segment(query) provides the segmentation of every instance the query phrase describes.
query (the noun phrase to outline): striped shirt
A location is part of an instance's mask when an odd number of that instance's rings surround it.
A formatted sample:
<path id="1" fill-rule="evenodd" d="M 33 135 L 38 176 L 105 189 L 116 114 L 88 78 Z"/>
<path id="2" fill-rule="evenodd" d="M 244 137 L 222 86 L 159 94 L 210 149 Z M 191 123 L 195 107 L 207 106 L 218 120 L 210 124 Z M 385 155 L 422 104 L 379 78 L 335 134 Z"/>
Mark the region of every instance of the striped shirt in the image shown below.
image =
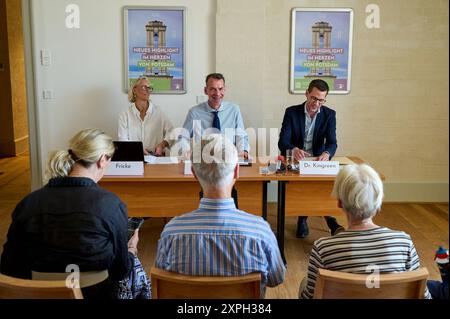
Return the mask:
<path id="1" fill-rule="evenodd" d="M 261 297 L 264 297 L 265 286 L 274 287 L 283 282 L 286 269 L 281 257 L 276 239 L 268 223 L 259 217 L 236 209 L 233 199 L 210 199 L 202 198 L 198 210 L 173 218 L 164 228 L 159 239 L 156 260 L 156 266 L 166 270 L 188 275 L 211 276 L 236 276 L 257 272 L 261 272 Z"/>
<path id="2" fill-rule="evenodd" d="M 395 273 L 415 270 L 420 268 L 420 260 L 410 236 L 404 232 L 391 230 L 385 227 L 379 227 L 374 229 L 364 230 L 346 230 L 332 237 L 321 238 L 315 241 L 310 255 L 307 278 L 307 284 L 300 297 L 303 299 L 309 299 L 313 297 L 315 285 L 319 268 L 352 273 L 366 274 L 371 274 L 374 270 L 373 266 L 377 267 L 380 273 Z M 427 289 L 425 292 L 425 298 L 431 298 Z"/>

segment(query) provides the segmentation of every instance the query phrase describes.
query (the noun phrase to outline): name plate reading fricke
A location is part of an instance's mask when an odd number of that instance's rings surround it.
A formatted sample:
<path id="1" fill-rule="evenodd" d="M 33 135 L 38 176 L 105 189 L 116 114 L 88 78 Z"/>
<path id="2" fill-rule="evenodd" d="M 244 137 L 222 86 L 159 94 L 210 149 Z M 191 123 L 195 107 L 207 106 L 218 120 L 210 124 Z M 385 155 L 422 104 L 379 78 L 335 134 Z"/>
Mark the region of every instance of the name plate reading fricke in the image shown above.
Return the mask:
<path id="1" fill-rule="evenodd" d="M 111 161 L 108 166 L 106 170 L 105 175 L 110 175 L 114 176 L 121 175 L 143 175 L 144 173 L 144 163 L 140 161 Z"/>
<path id="2" fill-rule="evenodd" d="M 339 162 L 337 161 L 300 161 L 300 174 L 303 175 L 337 175 L 339 171 Z"/>

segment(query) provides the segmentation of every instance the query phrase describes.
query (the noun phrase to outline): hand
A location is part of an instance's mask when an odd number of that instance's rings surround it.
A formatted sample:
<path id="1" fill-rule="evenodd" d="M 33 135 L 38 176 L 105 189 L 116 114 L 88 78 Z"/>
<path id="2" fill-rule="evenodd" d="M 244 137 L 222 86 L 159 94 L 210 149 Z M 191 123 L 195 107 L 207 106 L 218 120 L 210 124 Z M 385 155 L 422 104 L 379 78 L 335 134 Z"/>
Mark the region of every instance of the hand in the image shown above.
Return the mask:
<path id="1" fill-rule="evenodd" d="M 329 161 L 330 155 L 326 152 L 324 152 L 315 160 L 320 161 Z"/>
<path id="2" fill-rule="evenodd" d="M 128 242 L 128 250 L 135 255 L 137 255 L 137 246 L 139 241 L 139 237 L 138 233 L 139 229 L 136 229 L 133 235 Z"/>
<path id="3" fill-rule="evenodd" d="M 295 147 L 293 150 L 294 159 L 297 161 L 299 161 L 307 157 L 311 156 L 311 154 L 298 148 L 299 147 Z"/>
<path id="4" fill-rule="evenodd" d="M 150 151 L 144 148 L 144 155 L 150 155 Z"/>
<path id="5" fill-rule="evenodd" d="M 164 146 L 160 144 L 162 143 L 158 144 L 155 148 L 154 153 L 155 156 L 163 156 L 164 154 L 164 147 Z"/>
<path id="6" fill-rule="evenodd" d="M 186 160 L 191 160 L 191 150 L 188 150 L 184 152 L 182 156 L 183 159 Z"/>
<path id="7" fill-rule="evenodd" d="M 169 143 L 164 140 L 158 144 L 155 148 L 154 153 L 155 156 L 164 156 L 164 149 L 168 147 L 169 147 Z"/>
<path id="8" fill-rule="evenodd" d="M 244 151 L 238 155 L 239 158 L 243 158 L 247 160 L 249 159 L 249 155 L 247 151 Z"/>

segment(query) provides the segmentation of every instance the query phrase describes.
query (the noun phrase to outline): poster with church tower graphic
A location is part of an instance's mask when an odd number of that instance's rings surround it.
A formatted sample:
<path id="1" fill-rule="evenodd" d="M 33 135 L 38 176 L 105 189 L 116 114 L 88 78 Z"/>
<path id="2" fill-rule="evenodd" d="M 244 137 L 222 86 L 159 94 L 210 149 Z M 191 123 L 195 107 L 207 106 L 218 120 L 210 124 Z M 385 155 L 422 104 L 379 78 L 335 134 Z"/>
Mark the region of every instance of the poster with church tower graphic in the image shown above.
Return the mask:
<path id="1" fill-rule="evenodd" d="M 329 94 L 346 94 L 350 92 L 353 20 L 353 9 L 348 9 L 304 8 L 294 8 L 292 11 L 290 75 L 290 92 L 296 94 L 304 94 L 311 80 L 316 79 L 321 79 L 327 82 L 330 88 Z"/>
<path id="2" fill-rule="evenodd" d="M 153 94 L 181 94 L 186 93 L 185 80 L 185 7 L 124 7 L 124 15 L 125 69 L 126 69 L 125 86 L 126 91 L 133 86 L 136 80 L 140 77 L 147 77 L 153 89 Z"/>

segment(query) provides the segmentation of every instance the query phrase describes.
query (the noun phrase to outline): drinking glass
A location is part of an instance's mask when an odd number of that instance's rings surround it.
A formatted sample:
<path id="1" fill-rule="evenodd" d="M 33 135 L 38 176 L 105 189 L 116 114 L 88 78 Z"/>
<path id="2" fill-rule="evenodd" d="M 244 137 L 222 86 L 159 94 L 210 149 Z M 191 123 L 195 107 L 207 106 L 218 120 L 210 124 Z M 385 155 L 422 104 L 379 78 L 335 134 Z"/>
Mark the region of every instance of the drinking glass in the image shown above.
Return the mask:
<path id="1" fill-rule="evenodd" d="M 294 159 L 293 150 L 289 149 L 290 150 L 286 150 L 286 161 L 285 165 L 286 173 L 288 173 L 293 167 L 294 163 Z"/>

